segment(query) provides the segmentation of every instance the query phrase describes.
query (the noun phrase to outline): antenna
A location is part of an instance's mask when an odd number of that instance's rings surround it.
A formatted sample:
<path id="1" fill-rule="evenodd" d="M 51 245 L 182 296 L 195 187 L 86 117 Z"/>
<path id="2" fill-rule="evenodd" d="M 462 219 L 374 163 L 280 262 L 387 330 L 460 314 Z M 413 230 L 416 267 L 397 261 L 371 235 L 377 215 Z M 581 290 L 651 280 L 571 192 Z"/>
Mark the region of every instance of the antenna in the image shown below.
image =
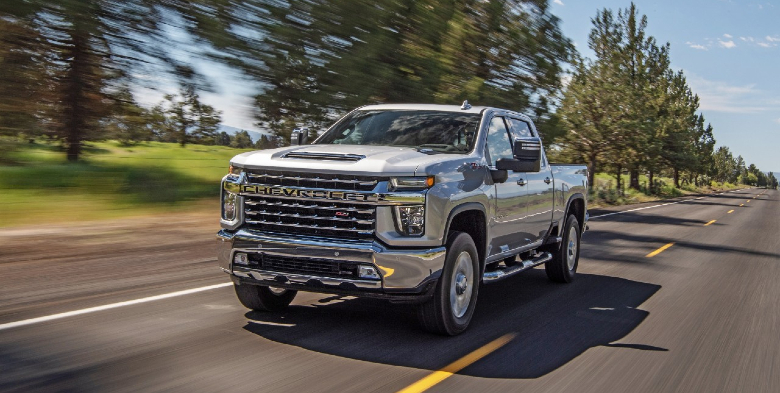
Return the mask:
<path id="1" fill-rule="evenodd" d="M 468 100 L 464 100 L 461 107 L 462 110 L 468 110 L 472 108 L 473 107 L 469 104 Z"/>

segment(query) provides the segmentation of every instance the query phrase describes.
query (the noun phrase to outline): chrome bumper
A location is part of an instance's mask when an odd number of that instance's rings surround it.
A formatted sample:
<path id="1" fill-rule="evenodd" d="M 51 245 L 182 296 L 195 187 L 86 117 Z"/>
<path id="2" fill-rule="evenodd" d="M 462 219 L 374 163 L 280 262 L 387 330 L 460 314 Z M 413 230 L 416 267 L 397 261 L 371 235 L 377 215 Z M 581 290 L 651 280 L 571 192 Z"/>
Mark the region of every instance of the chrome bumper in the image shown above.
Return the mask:
<path id="1" fill-rule="evenodd" d="M 447 250 L 443 247 L 419 250 L 397 250 L 386 247 L 376 242 L 371 243 L 346 240 L 331 240 L 307 237 L 281 237 L 268 235 L 257 231 L 239 229 L 235 231 L 221 230 L 217 235 L 217 247 L 219 264 L 223 271 L 241 279 L 282 283 L 298 286 L 305 291 L 308 284 L 313 292 L 322 287 L 336 289 L 363 290 L 388 293 L 416 293 L 439 275 L 444 265 Z M 329 259 L 347 262 L 371 264 L 380 272 L 381 281 L 327 277 L 314 274 L 298 274 L 259 270 L 243 266 L 232 266 L 233 256 L 236 252 L 256 253 L 283 257 Z"/>

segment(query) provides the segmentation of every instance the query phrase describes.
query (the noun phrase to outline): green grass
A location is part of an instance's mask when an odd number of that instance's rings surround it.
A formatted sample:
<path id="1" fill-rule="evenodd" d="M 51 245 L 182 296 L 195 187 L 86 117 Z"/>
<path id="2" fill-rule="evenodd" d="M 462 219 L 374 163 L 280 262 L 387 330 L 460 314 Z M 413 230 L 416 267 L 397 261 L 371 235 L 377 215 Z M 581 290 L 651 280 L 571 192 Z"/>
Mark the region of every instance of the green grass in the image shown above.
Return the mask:
<path id="1" fill-rule="evenodd" d="M 229 159 L 245 150 L 218 146 L 189 145 L 183 148 L 176 144 L 151 142 L 128 147 L 113 141 L 92 143 L 85 148 L 81 161 L 69 164 L 59 146 L 42 143 L 31 144 L 18 143 L 8 148 L 9 142 L 4 140 L 6 148 L 0 152 L 0 226 L 6 226 L 110 218 L 203 206 L 203 200 L 214 201 L 210 206 L 216 207 L 219 193 L 219 181 L 226 173 Z"/>
<path id="2" fill-rule="evenodd" d="M 655 176 L 656 189 L 651 194 L 647 189 L 649 179 L 644 175 L 640 175 L 639 181 L 640 185 L 640 191 L 628 188 L 629 178 L 627 174 L 621 177 L 623 191 L 621 194 L 616 188 L 616 179 L 614 175 L 603 173 L 596 173 L 594 181 L 594 186 L 589 198 L 589 205 L 592 207 L 625 205 L 660 200 L 693 194 L 706 193 L 723 190 L 730 190 L 747 186 L 713 182 L 709 185 L 697 187 L 692 184 L 681 184 L 681 188 L 675 188 L 673 179 L 659 176 Z"/>

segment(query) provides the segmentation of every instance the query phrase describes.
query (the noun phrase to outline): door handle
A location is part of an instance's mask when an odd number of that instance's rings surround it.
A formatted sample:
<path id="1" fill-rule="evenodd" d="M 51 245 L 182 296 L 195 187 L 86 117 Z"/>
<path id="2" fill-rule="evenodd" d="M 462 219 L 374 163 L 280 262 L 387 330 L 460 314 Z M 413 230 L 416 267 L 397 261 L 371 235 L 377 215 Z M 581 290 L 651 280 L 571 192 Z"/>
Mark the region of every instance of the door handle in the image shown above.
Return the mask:
<path id="1" fill-rule="evenodd" d="M 550 184 L 551 183 L 551 179 L 548 177 L 544 179 L 544 181 L 546 184 Z"/>
<path id="2" fill-rule="evenodd" d="M 519 179 L 517 182 L 518 185 L 522 186 L 526 185 L 526 183 L 524 179 Z"/>

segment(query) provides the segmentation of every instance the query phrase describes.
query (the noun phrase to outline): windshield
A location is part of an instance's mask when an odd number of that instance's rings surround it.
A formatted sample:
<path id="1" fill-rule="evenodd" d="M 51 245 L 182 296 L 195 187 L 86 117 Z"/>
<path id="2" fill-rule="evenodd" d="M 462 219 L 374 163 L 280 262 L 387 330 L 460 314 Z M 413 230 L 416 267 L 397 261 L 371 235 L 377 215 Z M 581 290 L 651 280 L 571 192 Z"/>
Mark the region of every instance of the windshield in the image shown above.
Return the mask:
<path id="1" fill-rule="evenodd" d="M 464 154 L 472 150 L 481 114 L 435 111 L 379 110 L 377 111 L 356 111 L 344 119 L 323 135 L 316 143 L 325 144 L 374 145 L 411 147 L 423 152 L 434 152 Z"/>

